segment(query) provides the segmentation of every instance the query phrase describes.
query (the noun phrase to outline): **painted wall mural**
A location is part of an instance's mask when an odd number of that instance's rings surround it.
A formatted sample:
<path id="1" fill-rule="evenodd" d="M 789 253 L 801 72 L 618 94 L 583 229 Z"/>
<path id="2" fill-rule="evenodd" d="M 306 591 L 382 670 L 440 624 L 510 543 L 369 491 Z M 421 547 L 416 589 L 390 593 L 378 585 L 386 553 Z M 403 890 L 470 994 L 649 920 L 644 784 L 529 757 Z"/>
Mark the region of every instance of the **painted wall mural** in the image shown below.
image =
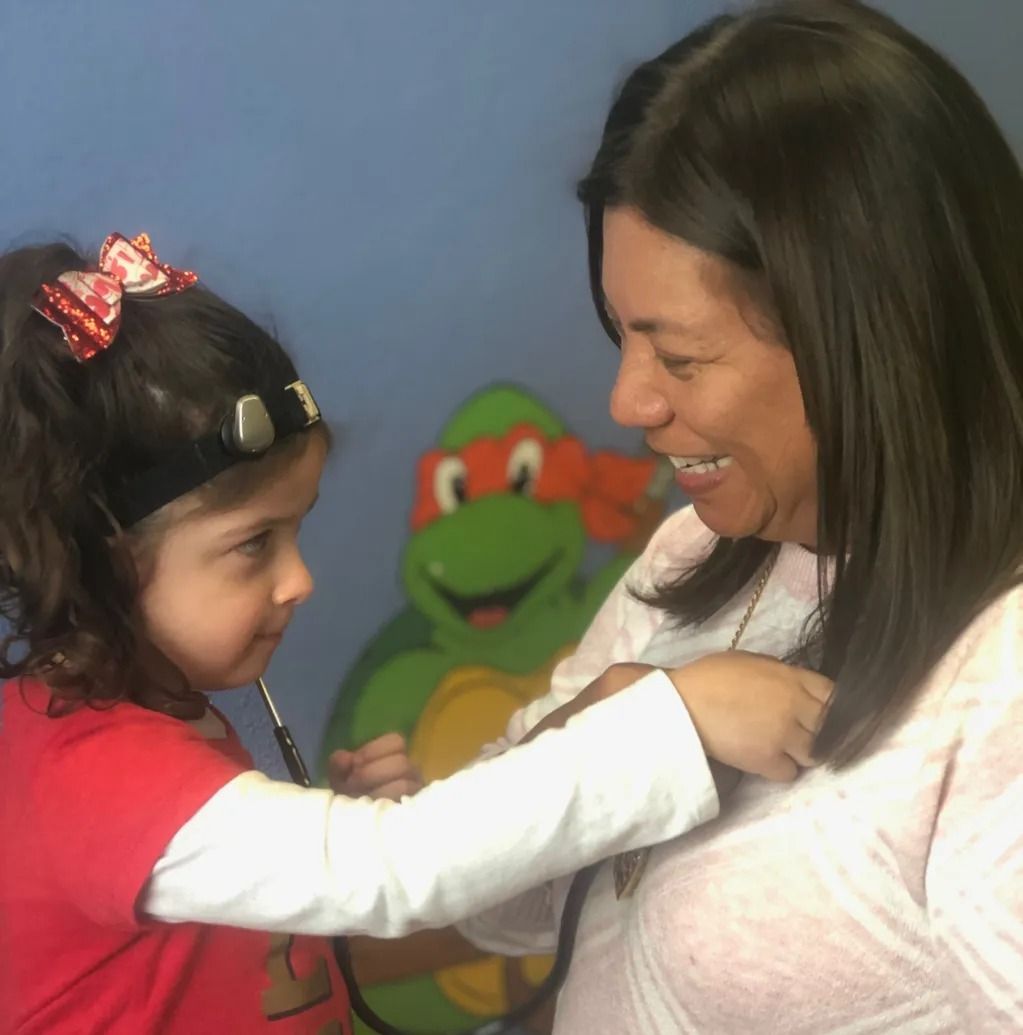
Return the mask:
<path id="1" fill-rule="evenodd" d="M 522 388 L 499 384 L 476 393 L 447 420 L 436 445 L 419 457 L 408 539 L 400 565 L 408 605 L 377 633 L 345 677 L 322 743 L 320 767 L 330 752 L 397 729 L 408 737 L 411 755 L 427 781 L 444 777 L 475 759 L 483 745 L 500 737 L 513 711 L 546 691 L 553 667 L 572 650 L 597 609 L 662 518 L 672 472 L 652 456 L 634 457 L 617 452 L 588 450 L 543 403 Z M 482 954 L 452 930 L 417 934 L 398 943 L 353 938 L 353 955 L 368 999 L 389 1021 L 423 1031 L 463 1026 L 504 1011 L 527 996 L 549 970 L 548 958 L 506 959 Z M 588 542 L 611 544 L 612 557 L 584 574 Z M 549 1031 L 549 1018 L 537 1018 L 531 1031 Z"/>

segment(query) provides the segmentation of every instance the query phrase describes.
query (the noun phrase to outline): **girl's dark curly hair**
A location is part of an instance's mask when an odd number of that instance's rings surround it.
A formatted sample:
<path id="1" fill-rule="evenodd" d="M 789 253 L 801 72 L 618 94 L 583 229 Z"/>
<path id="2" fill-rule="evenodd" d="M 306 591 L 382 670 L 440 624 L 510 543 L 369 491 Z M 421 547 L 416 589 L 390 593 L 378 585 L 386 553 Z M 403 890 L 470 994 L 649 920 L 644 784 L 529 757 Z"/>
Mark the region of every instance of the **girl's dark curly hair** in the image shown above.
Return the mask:
<path id="1" fill-rule="evenodd" d="M 77 362 L 59 330 L 31 308 L 37 288 L 67 271 L 96 267 L 66 243 L 18 249 L 0 257 L 0 647 L 0 678 L 43 677 L 57 698 L 92 702 L 125 698 L 174 714 L 189 714 L 198 702 L 185 685 L 168 686 L 149 672 L 135 617 L 138 580 L 131 549 L 161 525 L 161 511 L 125 531 L 110 513 L 114 487 L 158 463 L 174 449 L 216 429 L 241 394 L 276 392 L 297 378 L 295 367 L 280 343 L 244 315 L 201 286 L 161 298 L 124 297 L 120 330 L 110 349 L 86 363 Z M 222 507 L 245 497 L 292 453 L 301 435 L 276 446 L 263 459 L 236 465 L 199 490 L 205 506 Z"/>

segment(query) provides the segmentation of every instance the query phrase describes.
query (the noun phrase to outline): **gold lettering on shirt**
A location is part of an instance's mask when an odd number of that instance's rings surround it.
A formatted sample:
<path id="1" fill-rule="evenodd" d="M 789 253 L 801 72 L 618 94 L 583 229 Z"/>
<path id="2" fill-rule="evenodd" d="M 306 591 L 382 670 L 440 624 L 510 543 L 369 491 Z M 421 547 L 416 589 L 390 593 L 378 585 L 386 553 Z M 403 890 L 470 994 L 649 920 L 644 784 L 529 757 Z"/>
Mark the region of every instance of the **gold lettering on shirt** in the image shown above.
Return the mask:
<path id="1" fill-rule="evenodd" d="M 330 975 L 326 961 L 319 957 L 310 975 L 296 976 L 290 956 L 295 936 L 284 934 L 271 934 L 270 939 L 270 948 L 266 969 L 272 985 L 262 992 L 262 1006 L 264 1014 L 269 1020 L 275 1020 L 301 1012 L 329 999 L 332 993 Z"/>

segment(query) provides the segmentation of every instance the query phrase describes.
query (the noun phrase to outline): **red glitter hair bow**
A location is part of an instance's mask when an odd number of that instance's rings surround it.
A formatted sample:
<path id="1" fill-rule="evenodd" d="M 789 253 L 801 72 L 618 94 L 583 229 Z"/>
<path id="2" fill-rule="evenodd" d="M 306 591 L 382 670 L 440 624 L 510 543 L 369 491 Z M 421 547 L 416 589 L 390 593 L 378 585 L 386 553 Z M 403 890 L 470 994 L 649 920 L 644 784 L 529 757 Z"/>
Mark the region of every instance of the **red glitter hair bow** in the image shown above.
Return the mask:
<path id="1" fill-rule="evenodd" d="M 33 308 L 60 328 L 75 358 L 81 362 L 88 361 L 111 344 L 118 332 L 121 316 L 121 299 L 123 294 L 154 297 L 180 292 L 194 285 L 198 279 L 195 273 L 177 269 L 159 262 L 145 232 L 130 240 L 116 233 L 107 237 L 100 251 L 98 272 L 70 271 L 59 276 L 55 282 L 42 284 L 33 301 Z"/>

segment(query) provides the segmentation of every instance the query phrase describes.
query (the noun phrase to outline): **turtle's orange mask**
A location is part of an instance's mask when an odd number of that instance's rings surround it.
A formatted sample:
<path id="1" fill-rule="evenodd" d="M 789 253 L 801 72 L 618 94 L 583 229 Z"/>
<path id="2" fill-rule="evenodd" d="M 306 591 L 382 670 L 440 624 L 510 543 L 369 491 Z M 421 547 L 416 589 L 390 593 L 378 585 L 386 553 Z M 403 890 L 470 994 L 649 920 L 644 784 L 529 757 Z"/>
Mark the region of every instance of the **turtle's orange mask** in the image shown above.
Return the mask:
<path id="1" fill-rule="evenodd" d="M 412 529 L 417 531 L 461 505 L 491 494 L 519 492 L 541 503 L 576 501 L 588 535 L 599 541 L 615 542 L 628 538 L 637 522 L 635 507 L 652 480 L 656 465 L 654 458 L 635 458 L 608 451 L 589 453 L 579 440 L 569 435 L 551 439 L 535 425 L 524 423 L 516 425 L 501 437 L 479 437 L 458 451 L 433 450 L 420 457 L 417 475 L 417 495 L 411 518 Z"/>

